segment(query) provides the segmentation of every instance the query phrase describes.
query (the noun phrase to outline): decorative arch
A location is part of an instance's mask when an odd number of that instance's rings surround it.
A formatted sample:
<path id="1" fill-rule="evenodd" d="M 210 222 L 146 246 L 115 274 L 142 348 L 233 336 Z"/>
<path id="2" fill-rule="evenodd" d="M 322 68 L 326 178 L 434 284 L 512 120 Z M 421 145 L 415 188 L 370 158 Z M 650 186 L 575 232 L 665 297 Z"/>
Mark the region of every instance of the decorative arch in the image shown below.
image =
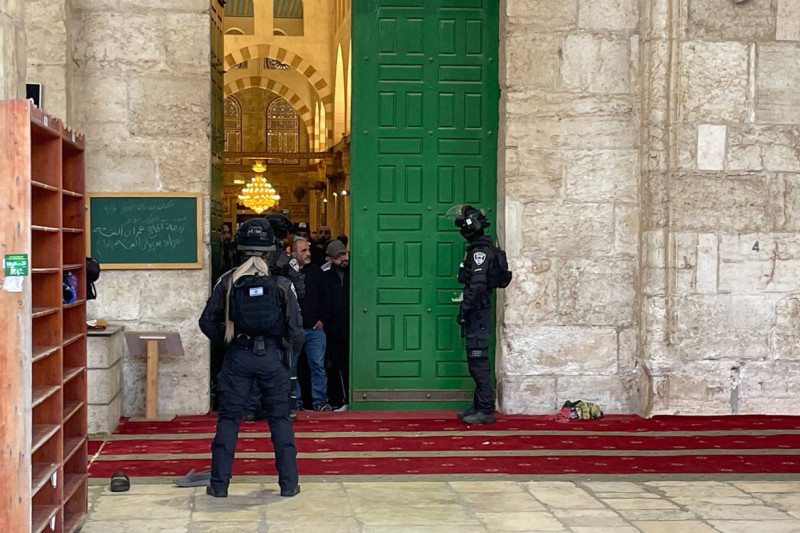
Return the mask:
<path id="1" fill-rule="evenodd" d="M 277 97 L 270 102 L 266 111 L 266 128 L 267 152 L 300 152 L 299 116 L 293 106 L 284 97 Z M 286 159 L 275 161 L 280 164 L 298 164 L 299 160 Z"/>
<path id="2" fill-rule="evenodd" d="M 350 132 L 351 128 L 352 110 L 352 44 L 349 46 L 347 67 L 346 90 L 346 102 L 345 106 L 346 112 L 346 117 L 345 126 L 346 132 Z"/>
<path id="3" fill-rule="evenodd" d="M 245 32 L 241 29 L 237 27 L 233 27 L 228 29 L 225 33 L 225 35 L 245 35 Z"/>
<path id="4" fill-rule="evenodd" d="M 266 44 L 260 44 L 246 46 L 226 55 L 224 61 L 224 70 L 228 71 L 236 64 L 253 58 L 271 58 L 290 65 L 294 69 L 305 76 L 318 93 L 328 116 L 333 116 L 333 96 L 331 87 L 319 69 L 315 68 L 309 61 L 295 53 L 277 46 Z M 328 139 L 333 139 L 333 130 L 329 128 L 326 134 Z"/>
<path id="5" fill-rule="evenodd" d="M 345 118 L 345 89 L 344 68 L 342 50 L 341 44 L 339 43 L 336 58 L 334 100 L 334 114 L 329 118 L 333 124 L 334 135 L 333 144 L 335 144 L 344 132 L 346 119 Z"/>
<path id="6" fill-rule="evenodd" d="M 223 96 L 227 97 L 245 89 L 254 87 L 266 89 L 281 96 L 290 103 L 304 123 L 310 143 L 313 138 L 313 128 L 314 118 L 311 109 L 303 103 L 302 99 L 289 88 L 277 81 L 268 78 L 256 76 L 252 76 L 239 79 L 229 83 L 224 88 Z"/>

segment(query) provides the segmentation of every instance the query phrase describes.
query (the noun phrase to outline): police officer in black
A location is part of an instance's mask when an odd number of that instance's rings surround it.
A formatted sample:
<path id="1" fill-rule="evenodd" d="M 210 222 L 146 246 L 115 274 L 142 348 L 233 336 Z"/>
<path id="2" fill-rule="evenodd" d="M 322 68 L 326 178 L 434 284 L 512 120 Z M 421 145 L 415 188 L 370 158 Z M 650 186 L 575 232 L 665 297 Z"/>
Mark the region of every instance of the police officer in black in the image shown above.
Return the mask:
<path id="1" fill-rule="evenodd" d="M 270 276 L 267 263 L 277 248 L 272 228 L 266 219 L 251 219 L 241 225 L 235 238 L 237 268 L 223 275 L 215 286 L 199 321 L 200 328 L 211 340 L 225 343 L 225 358 L 218 377 L 219 405 L 217 429 L 212 445 L 211 481 L 206 493 L 216 497 L 227 497 L 240 422 L 245 411 L 254 383 L 259 387 L 275 453 L 275 464 L 282 496 L 290 497 L 299 493 L 296 443 L 289 418 L 290 402 L 290 374 L 291 354 L 303 344 L 302 318 L 291 282 L 285 278 Z M 270 324 L 261 328 L 253 324 Z"/>
<path id="2" fill-rule="evenodd" d="M 451 208 L 446 215 L 453 219 L 461 234 L 468 242 L 466 254 L 458 272 L 458 282 L 464 285 L 457 322 L 461 327 L 462 337 L 466 337 L 466 347 L 469 372 L 475 382 L 475 388 L 472 407 L 457 415 L 466 423 L 471 424 L 487 424 L 495 422 L 495 399 L 491 379 L 491 372 L 489 358 L 489 344 L 492 320 L 491 291 L 488 281 L 488 270 L 497 252 L 491 237 L 484 234 L 485 230 L 490 226 L 490 222 L 481 211 L 470 205 L 461 205 Z"/>

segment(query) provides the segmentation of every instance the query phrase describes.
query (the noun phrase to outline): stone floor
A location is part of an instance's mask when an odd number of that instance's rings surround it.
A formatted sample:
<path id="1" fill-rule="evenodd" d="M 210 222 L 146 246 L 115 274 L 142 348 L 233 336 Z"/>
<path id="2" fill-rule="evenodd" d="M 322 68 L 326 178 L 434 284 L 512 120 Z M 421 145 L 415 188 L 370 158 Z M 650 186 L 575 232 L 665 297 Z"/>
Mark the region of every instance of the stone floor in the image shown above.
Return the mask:
<path id="1" fill-rule="evenodd" d="M 81 533 L 161 532 L 278 533 L 504 533 L 508 532 L 643 533 L 781 533 L 800 532 L 800 481 L 525 481 L 483 481 L 477 479 L 466 481 L 301 482 L 302 493 L 294 498 L 281 498 L 274 483 L 233 483 L 228 499 L 216 499 L 206 495 L 203 488 L 183 489 L 167 484 L 143 484 L 134 480 L 128 493 L 111 493 L 106 486 L 90 486 L 90 513 Z"/>

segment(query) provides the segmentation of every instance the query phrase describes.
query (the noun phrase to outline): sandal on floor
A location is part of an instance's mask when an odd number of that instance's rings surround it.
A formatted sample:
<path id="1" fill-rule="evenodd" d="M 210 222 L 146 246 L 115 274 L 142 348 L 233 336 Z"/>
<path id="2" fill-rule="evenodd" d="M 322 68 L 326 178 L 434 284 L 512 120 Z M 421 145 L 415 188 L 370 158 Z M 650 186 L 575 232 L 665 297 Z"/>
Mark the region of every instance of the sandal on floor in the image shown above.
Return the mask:
<path id="1" fill-rule="evenodd" d="M 200 472 L 196 472 L 192 468 L 185 476 L 173 479 L 173 483 L 179 487 L 193 487 L 210 486 L 210 470 Z"/>
<path id="2" fill-rule="evenodd" d="M 130 488 L 130 480 L 127 474 L 121 471 L 117 471 L 112 474 L 110 480 L 110 488 L 111 492 L 127 492 Z"/>

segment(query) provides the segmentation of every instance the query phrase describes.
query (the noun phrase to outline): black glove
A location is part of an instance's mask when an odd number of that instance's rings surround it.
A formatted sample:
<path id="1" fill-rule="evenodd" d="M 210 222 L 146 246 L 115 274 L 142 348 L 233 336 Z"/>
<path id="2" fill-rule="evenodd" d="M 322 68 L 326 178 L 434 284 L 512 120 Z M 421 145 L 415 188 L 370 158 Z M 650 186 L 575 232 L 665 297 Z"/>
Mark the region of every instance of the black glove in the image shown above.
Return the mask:
<path id="1" fill-rule="evenodd" d="M 460 312 L 457 315 L 456 320 L 457 324 L 458 324 L 463 327 L 467 325 L 467 319 L 465 315 Z"/>

